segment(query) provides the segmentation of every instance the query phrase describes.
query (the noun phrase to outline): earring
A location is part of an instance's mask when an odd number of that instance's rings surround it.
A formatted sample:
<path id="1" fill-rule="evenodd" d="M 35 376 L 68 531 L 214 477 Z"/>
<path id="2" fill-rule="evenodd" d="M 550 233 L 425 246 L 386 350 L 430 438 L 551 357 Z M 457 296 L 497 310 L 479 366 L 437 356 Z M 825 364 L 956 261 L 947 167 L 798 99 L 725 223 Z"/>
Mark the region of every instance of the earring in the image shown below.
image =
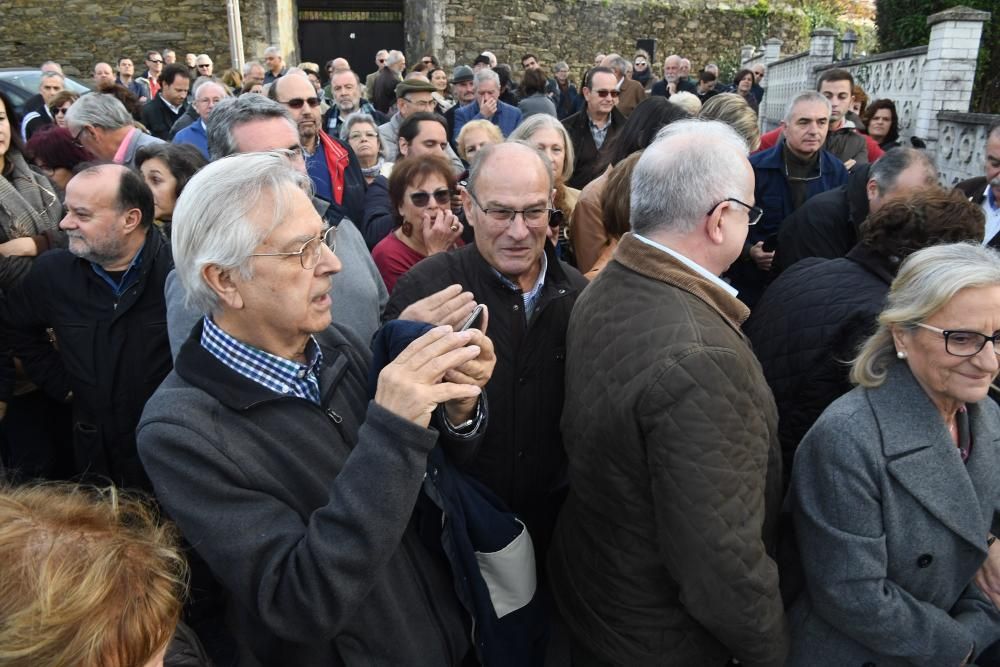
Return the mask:
<path id="1" fill-rule="evenodd" d="M 903 360 L 904 360 L 908 357 L 904 351 L 897 351 L 896 355 L 898 359 Z"/>

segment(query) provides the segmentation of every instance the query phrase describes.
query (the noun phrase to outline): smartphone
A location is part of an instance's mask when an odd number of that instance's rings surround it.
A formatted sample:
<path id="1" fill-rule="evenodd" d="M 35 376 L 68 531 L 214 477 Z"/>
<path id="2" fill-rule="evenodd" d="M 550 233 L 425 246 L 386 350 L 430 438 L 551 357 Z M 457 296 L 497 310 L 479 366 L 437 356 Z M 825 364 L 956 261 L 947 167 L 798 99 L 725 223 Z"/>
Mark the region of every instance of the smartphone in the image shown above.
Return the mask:
<path id="1" fill-rule="evenodd" d="M 471 328 L 478 328 L 482 322 L 485 306 L 479 303 L 458 331 L 465 331 Z"/>
<path id="2" fill-rule="evenodd" d="M 771 252 L 775 251 L 778 245 L 778 234 L 774 233 L 769 236 L 763 241 L 762 250 L 766 252 Z"/>

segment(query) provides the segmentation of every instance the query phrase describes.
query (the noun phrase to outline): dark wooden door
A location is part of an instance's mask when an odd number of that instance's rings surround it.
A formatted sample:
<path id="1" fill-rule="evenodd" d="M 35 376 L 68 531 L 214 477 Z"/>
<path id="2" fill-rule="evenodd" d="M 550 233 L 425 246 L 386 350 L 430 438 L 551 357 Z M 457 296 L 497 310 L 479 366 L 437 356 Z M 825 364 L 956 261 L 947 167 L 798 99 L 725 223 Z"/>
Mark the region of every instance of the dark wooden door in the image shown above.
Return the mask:
<path id="1" fill-rule="evenodd" d="M 299 0 L 298 9 L 300 51 L 303 61 L 317 62 L 322 69 L 326 62 L 337 57 L 346 58 L 356 72 L 364 79 L 366 75 L 376 69 L 375 54 L 380 49 L 392 49 L 405 50 L 405 40 L 402 0 L 379 1 L 311 0 Z"/>

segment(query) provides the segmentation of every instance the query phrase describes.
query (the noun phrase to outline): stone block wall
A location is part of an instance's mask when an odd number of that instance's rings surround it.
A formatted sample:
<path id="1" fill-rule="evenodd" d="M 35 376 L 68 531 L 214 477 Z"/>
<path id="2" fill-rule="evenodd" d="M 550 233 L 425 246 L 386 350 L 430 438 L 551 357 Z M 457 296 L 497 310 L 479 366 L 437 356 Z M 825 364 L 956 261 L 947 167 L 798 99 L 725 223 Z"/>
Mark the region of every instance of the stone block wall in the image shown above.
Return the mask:
<path id="1" fill-rule="evenodd" d="M 618 52 L 631 59 L 638 38 L 657 38 L 654 73 L 660 75 L 664 57 L 675 52 L 690 58 L 694 71 L 707 62 L 724 60 L 754 35 L 754 21 L 740 9 L 751 4 L 745 0 L 733 2 L 669 2 L 665 0 L 489 0 L 474 3 L 467 0 L 413 0 L 407 3 L 407 16 L 423 16 L 419 30 L 407 30 L 407 53 L 414 56 L 432 48 L 446 66 L 470 62 L 484 50 L 492 50 L 501 62 L 508 62 L 518 71 L 523 53 L 535 53 L 548 67 L 560 60 L 567 60 L 576 79 L 590 66 L 596 53 Z M 795 49 L 805 46 L 803 36 L 806 19 L 801 11 L 778 8 L 771 20 L 769 34 L 782 39 L 788 48 Z"/>
<path id="2" fill-rule="evenodd" d="M 179 0 L 168 4 L 130 0 L 61 0 L 56 4 L 39 0 L 6 0 L 0 13 L 0 66 L 38 66 L 47 59 L 62 63 L 68 74 L 89 78 L 94 64 L 102 60 L 114 63 L 121 56 L 130 56 L 135 62 L 137 74 L 144 72 L 143 58 L 146 50 L 172 48 L 182 57 L 187 52 L 211 54 L 219 73 L 230 66 L 226 5 L 223 0 Z M 278 30 L 285 17 L 274 16 L 274 8 L 283 6 L 286 13 L 294 10 L 294 0 L 241 0 L 241 12 L 246 58 L 257 58 L 267 44 L 273 42 L 295 48 L 295 35 L 284 36 L 288 29 Z"/>

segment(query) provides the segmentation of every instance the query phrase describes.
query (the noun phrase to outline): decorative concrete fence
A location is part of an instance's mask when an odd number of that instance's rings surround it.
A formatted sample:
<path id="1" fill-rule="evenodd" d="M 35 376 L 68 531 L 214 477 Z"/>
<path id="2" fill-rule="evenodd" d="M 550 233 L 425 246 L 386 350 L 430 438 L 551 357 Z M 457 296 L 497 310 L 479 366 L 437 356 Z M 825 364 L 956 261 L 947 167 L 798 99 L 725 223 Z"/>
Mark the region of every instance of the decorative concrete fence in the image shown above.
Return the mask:
<path id="1" fill-rule="evenodd" d="M 826 70 L 833 68 L 848 69 L 872 101 L 887 98 L 894 101 L 900 117 L 900 135 L 904 142 L 915 136 L 924 140 L 940 171 L 943 183 L 952 184 L 962 179 L 983 175 L 986 128 L 1000 116 L 968 114 L 983 24 L 990 19 L 990 13 L 957 6 L 926 18 L 931 30 L 929 45 L 853 59 L 835 60 L 837 32 L 828 28 L 812 32 L 809 51 L 781 58 L 779 40 L 769 40 L 762 49 L 743 47 L 741 61 L 746 68 L 762 62 L 768 67 L 763 84 L 767 92 L 759 110 L 762 129 L 767 132 L 780 124 L 788 103 L 799 91 L 815 88 L 816 79 Z"/>

